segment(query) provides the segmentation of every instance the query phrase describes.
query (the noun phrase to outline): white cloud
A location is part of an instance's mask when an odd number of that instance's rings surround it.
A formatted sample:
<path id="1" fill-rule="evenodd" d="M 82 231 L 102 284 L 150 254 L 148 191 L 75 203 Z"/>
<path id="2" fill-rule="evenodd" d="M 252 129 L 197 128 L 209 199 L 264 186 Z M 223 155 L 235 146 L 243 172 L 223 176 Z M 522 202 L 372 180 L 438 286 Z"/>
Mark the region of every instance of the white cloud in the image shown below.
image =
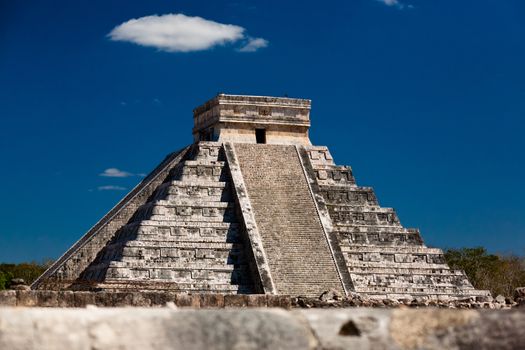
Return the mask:
<path id="1" fill-rule="evenodd" d="M 249 38 L 247 43 L 237 51 L 244 52 L 254 52 L 261 48 L 267 47 L 269 43 L 266 39 L 260 38 Z"/>
<path id="2" fill-rule="evenodd" d="M 400 4 L 398 0 L 377 0 L 383 3 L 388 6 L 393 6 L 398 5 Z"/>
<path id="3" fill-rule="evenodd" d="M 117 26 L 108 35 L 112 41 L 125 41 L 144 46 L 154 47 L 160 50 L 171 52 L 187 52 L 204 50 L 209 49 L 215 46 L 238 42 L 239 40 L 246 39 L 245 28 L 236 25 L 228 24 L 224 24 L 198 17 L 193 17 L 180 14 L 167 14 L 163 15 L 155 15 L 132 19 Z"/>
<path id="4" fill-rule="evenodd" d="M 107 186 L 99 186 L 97 189 L 100 191 L 123 191 L 128 189 L 126 187 L 110 185 L 105 185 Z"/>
<path id="5" fill-rule="evenodd" d="M 110 177 L 119 177 L 121 178 L 134 176 L 135 174 L 115 168 L 109 168 L 105 170 L 104 171 L 103 173 L 99 174 L 99 176 Z"/>
<path id="6" fill-rule="evenodd" d="M 406 5 L 402 3 L 398 0 L 376 0 L 388 6 L 398 7 L 396 8 L 401 9 L 407 8 L 412 9 L 415 7 L 412 5 Z"/>

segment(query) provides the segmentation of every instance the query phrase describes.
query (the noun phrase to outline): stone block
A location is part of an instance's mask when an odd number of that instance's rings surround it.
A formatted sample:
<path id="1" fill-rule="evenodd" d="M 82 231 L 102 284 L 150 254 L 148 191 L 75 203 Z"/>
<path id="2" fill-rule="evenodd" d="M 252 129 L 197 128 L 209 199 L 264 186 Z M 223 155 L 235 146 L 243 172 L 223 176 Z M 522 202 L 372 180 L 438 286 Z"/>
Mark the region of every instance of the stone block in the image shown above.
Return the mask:
<path id="1" fill-rule="evenodd" d="M 60 307 L 73 307 L 75 304 L 75 292 L 71 291 L 59 291 L 57 295 L 57 306 Z"/>
<path id="2" fill-rule="evenodd" d="M 165 292 L 144 292 L 145 296 L 149 299 L 151 307 L 152 306 L 164 306 L 167 302 L 171 302 L 169 301 L 175 302 L 176 298 L 173 294 Z"/>
<path id="3" fill-rule="evenodd" d="M 0 307 L 9 307 L 16 306 L 17 304 L 17 292 L 12 290 L 6 290 L 4 291 L 0 291 Z"/>
<path id="4" fill-rule="evenodd" d="M 129 292 L 118 292 L 114 293 L 108 293 L 107 296 L 109 300 L 107 301 L 111 304 L 107 306 L 117 307 L 121 307 L 128 306 L 132 305 L 133 299 L 133 295 Z"/>
<path id="5" fill-rule="evenodd" d="M 272 307 L 280 307 L 280 296 L 276 295 L 267 295 L 267 306 L 271 308 Z"/>
<path id="6" fill-rule="evenodd" d="M 104 301 L 101 295 L 105 295 L 106 293 L 101 292 L 97 293 L 89 292 L 75 292 L 74 295 L 74 307 L 85 307 L 88 305 L 107 306 L 105 305 L 104 305 Z"/>
<path id="7" fill-rule="evenodd" d="M 262 294 L 251 294 L 249 295 L 245 295 L 246 302 L 246 306 L 249 307 L 267 307 L 267 299 L 266 295 Z"/>
<path id="8" fill-rule="evenodd" d="M 203 308 L 223 308 L 224 306 L 224 297 L 226 297 L 222 294 L 210 293 L 204 293 L 200 295 L 200 307 Z"/>
<path id="9" fill-rule="evenodd" d="M 176 303 L 175 301 L 176 306 L 181 307 L 186 307 L 199 308 L 201 303 L 201 296 L 198 294 L 178 294 L 176 298 Z"/>
<path id="10" fill-rule="evenodd" d="M 291 297 L 288 295 L 282 295 L 280 296 L 279 307 L 280 307 L 284 309 L 290 309 L 291 307 Z"/>
<path id="11" fill-rule="evenodd" d="M 177 307 L 190 307 L 191 305 L 191 299 L 189 295 L 187 294 L 178 294 L 176 298 L 176 302 L 175 303 Z"/>
<path id="12" fill-rule="evenodd" d="M 201 295 L 199 294 L 189 294 L 190 303 L 190 307 L 194 309 L 199 308 L 200 308 L 201 304 Z"/>
<path id="13" fill-rule="evenodd" d="M 247 303 L 247 301 L 245 297 L 245 295 L 225 295 L 224 298 L 224 306 L 227 307 L 246 307 Z"/>
<path id="14" fill-rule="evenodd" d="M 29 291 L 16 291 L 17 301 L 17 306 L 29 307 L 38 306 L 38 297 L 35 291 L 31 290 Z"/>
<path id="15" fill-rule="evenodd" d="M 290 296 L 286 295 L 267 295 L 267 306 L 270 307 L 275 307 L 287 309 L 290 309 L 292 305 L 292 299 Z"/>
<path id="16" fill-rule="evenodd" d="M 152 304 L 151 300 L 146 293 L 138 292 L 132 292 L 131 295 L 132 295 L 131 300 L 131 306 L 138 307 L 148 307 L 152 306 Z"/>
<path id="17" fill-rule="evenodd" d="M 56 291 L 41 290 L 37 291 L 33 291 L 37 294 L 37 302 L 39 307 L 58 307 L 58 292 Z"/>

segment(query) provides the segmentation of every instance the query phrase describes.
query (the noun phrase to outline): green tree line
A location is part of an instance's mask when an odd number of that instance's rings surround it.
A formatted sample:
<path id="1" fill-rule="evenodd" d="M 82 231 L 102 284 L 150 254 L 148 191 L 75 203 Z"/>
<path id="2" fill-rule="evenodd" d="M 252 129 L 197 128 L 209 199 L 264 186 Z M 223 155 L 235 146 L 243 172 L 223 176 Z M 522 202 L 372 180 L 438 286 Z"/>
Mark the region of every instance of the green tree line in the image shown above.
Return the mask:
<path id="1" fill-rule="evenodd" d="M 464 270 L 473 286 L 478 289 L 489 290 L 493 296 L 502 295 L 511 298 L 516 287 L 525 287 L 525 258 L 512 255 L 499 255 L 489 254 L 484 247 L 477 247 L 475 248 L 445 249 L 445 257 L 447 262 L 451 268 L 456 269 Z"/>
<path id="2" fill-rule="evenodd" d="M 12 279 L 17 278 L 21 278 L 25 280 L 27 284 L 30 284 L 46 270 L 50 265 L 53 261 L 45 261 L 40 263 L 36 262 L 26 262 L 17 264 L 5 263 L 0 264 L 0 290 L 8 289 L 10 287 Z"/>

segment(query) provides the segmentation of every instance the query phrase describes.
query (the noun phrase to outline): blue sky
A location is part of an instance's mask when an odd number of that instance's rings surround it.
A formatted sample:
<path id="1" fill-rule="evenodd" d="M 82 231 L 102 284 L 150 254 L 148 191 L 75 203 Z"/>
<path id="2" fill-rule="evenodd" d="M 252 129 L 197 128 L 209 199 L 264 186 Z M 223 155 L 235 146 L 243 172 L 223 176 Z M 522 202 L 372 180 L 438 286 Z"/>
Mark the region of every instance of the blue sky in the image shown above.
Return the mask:
<path id="1" fill-rule="evenodd" d="M 420 228 L 427 245 L 441 247 L 484 246 L 492 252 L 525 253 L 525 136 L 525 1 L 453 0 L 252 1 L 112 1 L 0 1 L 0 199 L 0 261 L 16 262 L 58 257 L 170 152 L 191 143 L 192 109 L 220 92 L 309 98 L 313 100 L 311 138 L 315 145 L 328 145 L 338 164 L 351 165 L 360 185 L 374 187 L 382 205 L 396 208 L 404 226 Z"/>

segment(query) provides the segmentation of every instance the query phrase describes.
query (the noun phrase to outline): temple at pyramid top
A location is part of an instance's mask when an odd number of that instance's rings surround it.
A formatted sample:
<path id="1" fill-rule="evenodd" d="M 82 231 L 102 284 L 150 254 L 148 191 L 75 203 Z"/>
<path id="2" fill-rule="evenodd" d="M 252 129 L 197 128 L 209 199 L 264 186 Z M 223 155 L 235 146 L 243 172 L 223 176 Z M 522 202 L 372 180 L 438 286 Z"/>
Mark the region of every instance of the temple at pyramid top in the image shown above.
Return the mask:
<path id="1" fill-rule="evenodd" d="M 194 126 L 193 130 L 194 142 L 207 141 L 280 144 L 289 144 L 310 145 L 308 134 L 310 123 L 310 114 L 311 100 L 277 97 L 252 96 L 220 94 L 204 104 L 194 109 Z"/>
<path id="2" fill-rule="evenodd" d="M 372 188 L 358 185 L 350 167 L 336 164 L 326 146 L 313 146 L 308 138 L 311 100 L 286 98 L 220 94 L 194 110 L 194 143 L 168 155 L 149 175 L 61 256 L 31 287 L 37 289 L 127 291 L 167 291 L 184 293 L 267 294 L 316 297 L 328 290 L 335 290 L 344 295 L 355 293 L 374 298 L 400 298 L 454 299 L 486 296 L 487 292 L 474 289 L 463 271 L 452 270 L 446 263 L 442 250 L 425 246 L 419 230 L 404 227 L 393 208 L 381 206 Z"/>

